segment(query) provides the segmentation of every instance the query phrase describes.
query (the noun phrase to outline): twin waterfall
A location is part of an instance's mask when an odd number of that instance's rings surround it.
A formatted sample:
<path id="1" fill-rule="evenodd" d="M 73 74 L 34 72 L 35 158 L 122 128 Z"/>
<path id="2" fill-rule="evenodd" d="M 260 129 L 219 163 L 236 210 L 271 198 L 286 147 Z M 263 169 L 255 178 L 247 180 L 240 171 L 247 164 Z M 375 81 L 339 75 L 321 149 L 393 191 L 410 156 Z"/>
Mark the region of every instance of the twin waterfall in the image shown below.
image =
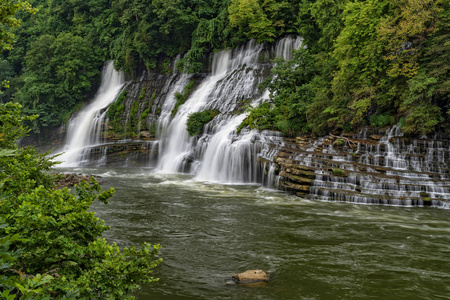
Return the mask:
<path id="1" fill-rule="evenodd" d="M 62 166 L 67 167 L 71 167 L 78 166 L 90 158 L 85 154 L 89 154 L 89 147 L 102 143 L 101 132 L 102 128 L 107 112 L 105 108 L 109 106 L 116 98 L 121 90 L 125 82 L 123 73 L 115 71 L 112 62 L 107 62 L 102 73 L 101 84 L 96 96 L 89 105 L 77 113 L 69 122 L 66 140 L 66 144 L 63 150 L 65 152 L 57 159 L 63 162 Z"/>
<path id="2" fill-rule="evenodd" d="M 356 134 L 339 137 L 332 136 L 319 139 L 298 138 L 294 139 L 283 138 L 278 132 L 261 132 L 244 129 L 237 135 L 237 129 L 245 118 L 247 107 L 257 105 L 269 99 L 268 92 L 258 89 L 258 85 L 266 78 L 273 66 L 272 59 L 281 57 L 287 60 L 292 59 L 292 50 L 301 48 L 301 39 L 297 37 L 286 37 L 273 45 L 257 44 L 252 41 L 238 49 L 222 51 L 211 56 L 209 72 L 205 74 L 180 74 L 175 71 L 168 75 L 144 73 L 139 80 L 125 84 L 123 73 L 114 70 L 111 62 L 105 64 L 100 90 L 91 103 L 70 120 L 64 152 L 59 158 L 62 167 L 93 166 L 110 165 L 119 161 L 124 165 L 131 165 L 139 160 L 159 173 L 192 173 L 196 180 L 224 183 L 252 183 L 290 191 L 298 195 L 319 200 L 347 201 L 362 203 L 447 206 L 450 200 L 450 178 L 449 174 L 450 144 L 447 136 L 436 136 L 429 140 L 425 139 L 409 140 L 404 138 L 397 127 L 378 132 L 363 131 Z M 134 118 L 139 118 L 137 129 L 133 135 L 112 139 L 105 133 L 112 128 L 107 117 L 108 106 L 115 101 L 123 88 L 129 91 L 124 101 L 123 118 L 126 126 Z M 186 123 L 190 114 L 207 110 L 215 112 L 215 117 L 203 127 L 203 133 L 193 136 L 188 135 Z M 141 129 L 155 127 L 154 134 Z M 111 153 L 119 153 L 113 162 Z M 181 97 L 185 98 L 182 104 L 177 103 Z"/>

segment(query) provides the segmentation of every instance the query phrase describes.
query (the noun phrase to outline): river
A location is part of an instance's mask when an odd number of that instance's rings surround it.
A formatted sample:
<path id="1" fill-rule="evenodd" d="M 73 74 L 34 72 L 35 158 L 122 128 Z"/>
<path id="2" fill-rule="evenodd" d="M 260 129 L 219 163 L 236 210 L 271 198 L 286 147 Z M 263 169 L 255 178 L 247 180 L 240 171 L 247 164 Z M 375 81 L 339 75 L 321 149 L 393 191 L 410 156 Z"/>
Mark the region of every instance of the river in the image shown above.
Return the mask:
<path id="1" fill-rule="evenodd" d="M 65 170 L 71 172 L 80 172 L 103 176 L 103 188 L 115 187 L 116 193 L 108 205 L 96 202 L 91 209 L 112 228 L 104 234 L 109 242 L 115 242 L 121 247 L 137 245 L 143 242 L 162 245 L 160 256 L 165 260 L 152 274 L 160 278 L 159 282 L 144 287 L 136 293 L 137 300 L 162 299 L 359 299 L 450 299 L 450 210 L 435 208 L 380 206 L 306 200 L 281 192 L 250 185 L 227 185 L 196 181 L 189 175 L 158 174 L 149 169 L 135 168 L 113 169 L 77 168 Z M 270 272 L 270 281 L 266 283 L 245 285 L 229 284 L 230 275 L 249 269 L 263 269 Z"/>

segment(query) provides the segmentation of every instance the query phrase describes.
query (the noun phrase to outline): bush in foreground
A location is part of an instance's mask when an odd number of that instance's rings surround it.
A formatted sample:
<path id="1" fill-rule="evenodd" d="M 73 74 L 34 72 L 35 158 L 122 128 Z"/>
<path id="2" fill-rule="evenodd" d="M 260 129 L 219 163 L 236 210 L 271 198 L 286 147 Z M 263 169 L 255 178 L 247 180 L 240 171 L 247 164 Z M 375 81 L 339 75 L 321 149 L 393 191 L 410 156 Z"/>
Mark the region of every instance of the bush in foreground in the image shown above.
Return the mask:
<path id="1" fill-rule="evenodd" d="M 54 164 L 53 159 L 38 153 L 32 148 L 21 149 L 17 144 L 18 139 L 26 135 L 27 130 L 20 124 L 31 117 L 22 117 L 20 105 L 14 103 L 0 104 L 0 191 L 0 294 L 2 299 L 133 299 L 130 293 L 138 288 L 140 284 L 158 281 L 151 276 L 151 272 L 161 261 L 157 256 L 160 246 L 145 244 L 138 248 L 126 248 L 121 251 L 116 244 L 109 244 L 101 237 L 103 232 L 109 229 L 102 221 L 95 217 L 95 213 L 88 211 L 93 201 L 100 201 L 106 204 L 115 192 L 112 188 L 106 191 L 101 191 L 99 184 L 92 179 L 93 184 L 83 183 L 76 187 L 75 194 L 66 188 L 57 191 L 54 187 L 54 177 L 47 172 Z"/>

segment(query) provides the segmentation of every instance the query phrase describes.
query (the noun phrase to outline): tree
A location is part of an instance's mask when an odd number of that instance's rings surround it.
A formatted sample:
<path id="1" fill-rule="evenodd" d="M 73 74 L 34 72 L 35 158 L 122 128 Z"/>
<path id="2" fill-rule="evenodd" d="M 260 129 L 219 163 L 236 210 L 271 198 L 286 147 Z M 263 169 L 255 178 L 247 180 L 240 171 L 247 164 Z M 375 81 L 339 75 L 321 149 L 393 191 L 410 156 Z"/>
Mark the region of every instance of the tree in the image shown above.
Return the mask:
<path id="1" fill-rule="evenodd" d="M 281 59 L 275 60 L 275 66 L 271 71 L 271 75 L 266 78 L 260 86 L 261 89 L 268 89 L 270 93 L 270 98 L 273 104 L 273 108 L 271 112 L 272 117 L 267 118 L 264 122 L 271 119 L 273 122 L 270 127 L 292 135 L 301 132 L 305 132 L 309 130 L 308 126 L 307 113 L 310 104 L 314 101 L 315 93 L 312 88 L 311 82 L 317 72 L 317 65 L 314 57 L 308 49 L 302 48 L 294 52 L 293 59 L 289 61 Z M 261 112 L 267 108 L 267 105 L 262 105 L 259 112 L 257 108 L 250 112 L 249 118 L 258 119 L 256 116 L 259 114 L 268 116 L 267 112 L 263 114 Z"/>
<path id="2" fill-rule="evenodd" d="M 337 38 L 334 47 L 333 55 L 338 64 L 336 73 L 334 75 L 332 86 L 334 95 L 333 102 L 333 109 L 337 115 L 331 121 L 340 126 L 348 123 L 354 126 L 360 125 L 368 115 L 369 111 L 375 103 L 381 88 L 380 84 L 377 84 L 380 80 L 384 71 L 384 62 L 382 56 L 382 46 L 377 40 L 377 29 L 387 1 L 381 0 L 370 0 L 362 2 L 358 1 L 354 2 L 348 2 L 343 13 L 344 26 Z"/>
<path id="3" fill-rule="evenodd" d="M 14 34 L 9 31 L 8 28 L 18 27 L 20 24 L 20 20 L 15 17 L 16 12 L 21 10 L 31 12 L 29 13 L 34 13 L 37 11 L 31 7 L 28 2 L 20 0 L 3 0 L 0 6 L 0 52 L 7 50 L 11 50 L 14 39 Z M 9 80 L 3 79 L 3 81 L 1 77 L 5 76 L 5 74 L 0 74 L 0 84 L 0 98 L 3 94 L 2 88 L 9 88 Z M 0 60 L 2 66 L 3 71 L 3 66 L 5 66 L 5 62 Z M 5 71 L 1 72 L 4 73 Z"/>
<path id="4" fill-rule="evenodd" d="M 379 40 L 384 48 L 384 58 L 388 64 L 387 74 L 402 95 L 398 99 L 399 111 L 405 119 L 403 129 L 404 133 L 413 133 L 428 134 L 434 132 L 438 125 L 444 121 L 444 108 L 449 106 L 448 97 L 449 93 L 448 74 L 448 52 L 449 45 L 446 41 L 449 36 L 448 22 L 449 18 L 449 6 L 448 1 L 436 0 L 391 0 L 390 3 L 392 7 L 391 12 L 381 19 L 378 29 Z"/>
<path id="5" fill-rule="evenodd" d="M 258 0 L 232 0 L 228 10 L 229 10 L 229 16 L 231 27 L 238 27 L 241 32 L 242 32 L 250 39 L 254 38 L 259 42 L 268 42 L 273 41 L 276 36 L 276 31 L 273 23 L 269 19 L 258 2 Z"/>
<path id="6" fill-rule="evenodd" d="M 0 56 L 0 83 L 3 83 L 0 87 L 0 103 L 4 102 L 6 89 L 9 87 L 9 83 L 13 76 L 15 75 L 11 65 L 7 60 L 3 59 Z"/>
<path id="7" fill-rule="evenodd" d="M 419 69 L 418 58 L 423 44 L 427 39 L 436 29 L 439 19 L 438 15 L 442 10 L 442 0 L 391 0 L 392 5 L 394 6 L 393 13 L 381 19 L 378 29 L 379 40 L 383 42 L 386 52 L 385 58 L 390 62 L 388 73 L 392 77 L 402 76 L 411 77 L 415 75 Z"/>
<path id="8" fill-rule="evenodd" d="M 34 124 L 33 130 L 38 133 L 41 128 L 50 128 L 58 126 L 67 119 L 77 103 L 85 101 L 96 86 L 100 73 L 99 69 L 103 63 L 96 47 L 80 37 L 69 33 L 61 33 L 56 37 L 49 35 L 43 35 L 33 42 L 25 58 L 26 62 L 26 72 L 23 77 L 24 85 L 17 95 L 18 100 L 24 107 L 27 112 L 40 116 Z"/>
<path id="9" fill-rule="evenodd" d="M 32 148 L 20 148 L 16 142 L 29 132 L 22 122 L 32 120 L 37 116 L 22 116 L 19 103 L 10 102 L 5 104 L 0 104 L 0 290 L 2 299 L 31 299 L 38 297 L 45 299 L 73 299 L 77 298 L 90 299 L 132 299 L 130 292 L 138 288 L 140 283 L 148 283 L 156 281 L 149 273 L 162 261 L 155 258 L 160 247 L 143 244 L 140 249 L 126 247 L 122 252 L 116 244 L 109 245 L 100 235 L 109 228 L 96 218 L 93 212 L 88 211 L 93 201 L 97 200 L 105 203 L 114 194 L 114 188 L 102 192 L 97 182 L 92 178 L 90 184 L 85 182 L 76 188 L 77 194 L 71 193 L 68 189 L 54 190 L 54 176 L 48 172 L 56 162 L 45 154 L 40 154 Z M 62 36 L 60 40 L 47 36 L 46 41 L 60 42 L 47 45 L 54 52 L 49 53 L 63 58 L 68 37 Z M 72 74 L 63 74 L 56 69 L 56 76 L 70 82 Z M 30 65 L 46 67 L 38 61 L 31 61 Z M 0 36 L 0 43 L 7 41 L 9 37 Z M 44 52 L 38 58 L 47 58 Z M 72 62 L 69 68 L 77 64 Z M 7 8 L 6 3 L 2 10 Z M 43 72 L 50 71 L 44 68 Z"/>
<path id="10" fill-rule="evenodd" d="M 333 44 L 343 27 L 343 20 L 342 16 L 345 6 L 348 1 L 344 0 L 321 0 L 315 1 L 303 0 L 300 4 L 297 23 L 298 32 L 304 39 L 310 49 L 324 51 L 331 51 Z"/>
<path id="11" fill-rule="evenodd" d="M 157 281 L 149 274 L 162 260 L 156 258 L 160 246 L 144 244 L 138 249 L 133 247 L 120 250 L 118 246 L 108 244 L 101 236 L 104 231 L 109 229 L 89 209 L 93 201 L 100 201 L 106 204 L 108 199 L 113 195 L 114 189 L 103 191 L 94 179 L 91 184 L 83 183 L 77 187 L 75 194 L 66 189 L 54 190 L 54 175 L 47 173 L 55 163 L 48 157 L 30 148 L 19 148 L 15 142 L 27 132 L 21 123 L 30 117 L 21 116 L 20 105 L 14 103 L 0 104 L 0 142 L 3 149 L 0 153 L 0 215 L 7 224 L 0 225 L 0 253 L 4 263 L 8 263 L 9 268 L 0 268 L 0 289 L 3 298 L 14 294 L 25 299 L 38 295 L 47 299 L 79 298 L 88 299 L 131 299 L 130 293 L 142 284 Z"/>
<path id="12" fill-rule="evenodd" d="M 12 49 L 12 44 L 14 40 L 14 34 L 10 33 L 7 28 L 16 27 L 20 26 L 20 20 L 15 17 L 16 12 L 21 11 L 27 11 L 35 14 L 36 10 L 32 8 L 28 2 L 20 0 L 2 0 L 2 3 L 0 5 L 0 24 L 2 24 L 0 27 L 0 51 Z"/>

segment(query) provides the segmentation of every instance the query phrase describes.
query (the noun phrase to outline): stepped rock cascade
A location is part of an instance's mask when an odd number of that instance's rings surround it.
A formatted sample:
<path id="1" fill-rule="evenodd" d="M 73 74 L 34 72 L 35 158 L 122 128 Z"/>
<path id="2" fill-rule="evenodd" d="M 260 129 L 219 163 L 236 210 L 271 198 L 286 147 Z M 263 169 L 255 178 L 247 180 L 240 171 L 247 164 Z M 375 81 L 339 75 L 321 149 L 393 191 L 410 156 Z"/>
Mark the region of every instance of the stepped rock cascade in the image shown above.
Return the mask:
<path id="1" fill-rule="evenodd" d="M 167 129 L 167 143 L 163 143 L 159 151 L 163 154 L 157 169 L 163 172 L 187 172 L 187 162 L 192 161 L 193 144 L 195 143 L 195 137 L 190 137 L 186 129 L 186 124 L 189 114 L 206 109 L 208 101 L 214 100 L 214 94 L 218 89 L 217 84 L 226 77 L 229 69 L 243 64 L 247 62 L 251 63 L 257 56 L 253 50 L 254 47 L 247 47 L 240 50 L 232 57 L 233 51 L 223 51 L 214 55 L 212 67 L 212 74 L 208 76 L 179 109 Z"/>
<path id="2" fill-rule="evenodd" d="M 180 77 L 171 88 L 170 93 L 168 93 L 165 99 L 161 109 L 161 115 L 158 120 L 158 131 L 161 135 L 168 131 L 168 128 L 170 124 L 172 112 L 176 104 L 176 100 L 175 93 L 182 93 L 184 88 L 189 82 L 190 76 L 186 74 L 182 74 Z M 162 135 L 158 139 L 162 139 L 166 136 Z"/>
<path id="3" fill-rule="evenodd" d="M 363 131 L 359 134 L 342 136 L 334 136 L 318 139 L 298 138 L 287 143 L 276 159 L 279 170 L 279 187 L 313 199 L 328 201 L 340 201 L 369 204 L 415 205 L 422 206 L 427 205 L 447 207 L 450 202 L 450 177 L 449 173 L 450 151 L 450 139 L 437 136 L 430 140 L 426 139 L 408 139 L 404 137 L 398 127 L 394 126 L 384 133 Z"/>
<path id="4" fill-rule="evenodd" d="M 86 151 L 89 151 L 89 147 L 101 143 L 102 126 L 105 120 L 106 112 L 105 108 L 113 102 L 121 90 L 125 82 L 123 73 L 115 71 L 111 60 L 105 64 L 103 69 L 100 87 L 93 101 L 86 107 L 80 111 L 69 121 L 68 130 L 66 138 L 66 144 L 63 149 L 64 153 L 57 159 L 63 162 L 60 166 L 65 167 L 77 166 L 83 163 L 86 157 Z"/>

